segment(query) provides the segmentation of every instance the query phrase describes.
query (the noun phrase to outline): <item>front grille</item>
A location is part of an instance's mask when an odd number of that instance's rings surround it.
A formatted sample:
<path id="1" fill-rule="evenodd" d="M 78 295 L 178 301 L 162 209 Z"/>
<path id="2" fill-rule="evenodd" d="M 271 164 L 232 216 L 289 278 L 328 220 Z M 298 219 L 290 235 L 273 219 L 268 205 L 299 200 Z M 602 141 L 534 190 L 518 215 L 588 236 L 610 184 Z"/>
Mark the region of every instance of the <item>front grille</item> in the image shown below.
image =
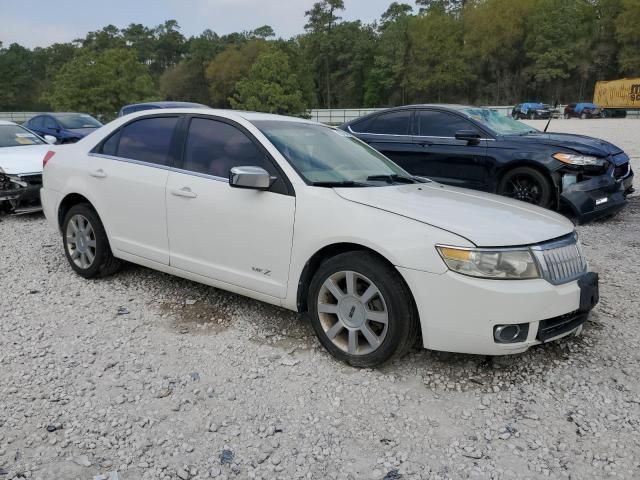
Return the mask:
<path id="1" fill-rule="evenodd" d="M 578 278 L 586 271 L 586 263 L 582 255 L 575 235 L 571 235 L 562 239 L 555 241 L 537 245 L 531 248 L 534 254 L 542 271 L 542 276 L 551 283 L 556 285 L 569 282 Z"/>
<path id="2" fill-rule="evenodd" d="M 623 178 L 628 175 L 629 169 L 629 162 L 620 165 L 617 165 L 614 169 L 614 178 L 619 179 Z"/>
<path id="3" fill-rule="evenodd" d="M 536 337 L 538 341 L 544 342 L 563 334 L 575 329 L 576 328 L 587 320 L 587 314 L 577 311 L 545 320 L 539 321 L 538 331 Z"/>

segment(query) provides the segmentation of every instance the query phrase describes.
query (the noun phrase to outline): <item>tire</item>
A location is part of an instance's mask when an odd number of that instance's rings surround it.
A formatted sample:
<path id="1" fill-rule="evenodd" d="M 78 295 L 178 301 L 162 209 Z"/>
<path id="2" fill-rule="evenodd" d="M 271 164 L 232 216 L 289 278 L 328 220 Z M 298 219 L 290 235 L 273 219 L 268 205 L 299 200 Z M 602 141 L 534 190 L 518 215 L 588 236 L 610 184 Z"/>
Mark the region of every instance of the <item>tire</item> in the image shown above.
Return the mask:
<path id="1" fill-rule="evenodd" d="M 502 176 L 498 188 L 498 194 L 536 205 L 545 208 L 549 208 L 552 202 L 553 189 L 548 179 L 539 171 L 530 167 L 518 167 L 508 171 Z"/>
<path id="2" fill-rule="evenodd" d="M 400 274 L 392 267 L 375 255 L 367 252 L 355 251 L 337 255 L 322 263 L 312 278 L 307 298 L 312 326 L 321 344 L 336 358 L 356 367 L 374 367 L 404 355 L 414 344 L 418 336 L 419 320 L 411 294 Z M 353 279 L 351 288 L 346 287 L 349 278 Z"/>
<path id="3" fill-rule="evenodd" d="M 535 113 L 532 112 L 528 114 L 528 119 L 530 120 L 534 120 L 536 118 Z"/>
<path id="4" fill-rule="evenodd" d="M 580 116 L 581 120 L 582 118 L 583 120 L 588 118 L 587 114 L 586 113 L 582 113 Z"/>
<path id="5" fill-rule="evenodd" d="M 92 207 L 84 202 L 71 207 L 65 216 L 62 228 L 63 243 L 66 257 L 73 270 L 81 276 L 88 279 L 107 276 L 116 272 L 122 262 L 113 256 L 104 227 L 98 215 Z"/>
<path id="6" fill-rule="evenodd" d="M 566 113 L 564 115 L 564 119 L 570 119 L 570 114 Z"/>

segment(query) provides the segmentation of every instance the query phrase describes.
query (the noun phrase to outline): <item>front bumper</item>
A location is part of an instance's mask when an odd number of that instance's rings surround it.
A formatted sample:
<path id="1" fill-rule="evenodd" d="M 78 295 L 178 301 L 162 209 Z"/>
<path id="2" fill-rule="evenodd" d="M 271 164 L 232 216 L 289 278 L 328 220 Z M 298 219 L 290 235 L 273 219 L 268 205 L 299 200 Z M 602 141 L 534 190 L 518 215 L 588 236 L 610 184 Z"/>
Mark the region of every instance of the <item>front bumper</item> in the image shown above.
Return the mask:
<path id="1" fill-rule="evenodd" d="M 598 299 L 591 298 L 591 307 L 586 306 L 580 279 L 560 285 L 553 285 L 544 279 L 524 280 L 491 280 L 469 277 L 449 271 L 443 274 L 435 274 L 404 268 L 398 268 L 413 293 L 419 314 L 424 348 L 436 350 L 483 355 L 503 355 L 523 352 L 532 346 L 557 339 L 576 332 L 587 319 L 588 311 Z M 528 332 L 525 340 L 517 343 L 497 343 L 494 338 L 494 327 L 506 324 L 528 324 Z"/>
<path id="2" fill-rule="evenodd" d="M 630 166 L 627 173 L 619 178 L 614 177 L 615 166 L 610 166 L 605 174 L 572 184 L 563 187 L 560 196 L 562 202 L 571 208 L 577 219 L 578 223 L 584 223 L 617 213 L 627 204 L 626 196 L 633 191 L 633 182 L 634 174 Z"/>
<path id="3" fill-rule="evenodd" d="M 42 186 L 42 178 L 41 174 L 32 174 L 28 175 L 22 175 L 10 176 L 6 175 L 7 181 L 2 182 L 2 187 L 0 187 L 0 202 L 6 202 L 10 207 L 10 212 L 19 213 L 37 211 L 41 209 L 40 196 L 40 189 Z M 16 181 L 8 181 L 9 177 Z"/>

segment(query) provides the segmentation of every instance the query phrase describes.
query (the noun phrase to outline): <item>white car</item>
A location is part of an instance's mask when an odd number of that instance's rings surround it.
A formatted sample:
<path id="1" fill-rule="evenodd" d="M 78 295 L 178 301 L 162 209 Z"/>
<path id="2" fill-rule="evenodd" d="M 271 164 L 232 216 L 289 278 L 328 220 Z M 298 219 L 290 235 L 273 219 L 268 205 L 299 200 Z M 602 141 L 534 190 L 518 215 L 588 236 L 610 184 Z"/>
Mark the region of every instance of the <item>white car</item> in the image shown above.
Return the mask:
<path id="1" fill-rule="evenodd" d="M 19 213 L 24 213 L 41 210 L 39 192 L 42 185 L 42 165 L 43 157 L 49 149 L 49 143 L 54 144 L 56 140 L 53 136 L 44 139 L 24 127 L 9 121 L 0 120 L 0 212 L 5 211 Z"/>
<path id="2" fill-rule="evenodd" d="M 42 198 L 45 214 L 52 226 L 60 230 L 69 265 L 86 279 L 109 274 L 124 260 L 308 314 L 320 341 L 332 355 L 355 366 L 374 366 L 406 352 L 421 335 L 424 348 L 489 355 L 519 353 L 534 345 L 580 331 L 588 313 L 598 300 L 597 274 L 589 273 L 572 224 L 556 213 L 502 197 L 443 185 L 412 177 L 392 162 L 346 132 L 300 119 L 265 114 L 219 110 L 176 109 L 141 112 L 117 119 L 92 136 L 64 149 L 55 147 L 45 166 Z"/>

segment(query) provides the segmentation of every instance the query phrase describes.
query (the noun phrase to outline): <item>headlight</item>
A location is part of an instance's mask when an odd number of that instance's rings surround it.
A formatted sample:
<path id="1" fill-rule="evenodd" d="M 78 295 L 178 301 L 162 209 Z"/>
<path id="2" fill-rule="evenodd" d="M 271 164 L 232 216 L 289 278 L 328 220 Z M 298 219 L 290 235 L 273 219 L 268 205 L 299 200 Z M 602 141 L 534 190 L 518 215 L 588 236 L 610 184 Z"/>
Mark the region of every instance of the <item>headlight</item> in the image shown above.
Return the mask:
<path id="1" fill-rule="evenodd" d="M 474 249 L 445 246 L 436 246 L 438 252 L 450 270 L 469 276 L 498 279 L 527 279 L 540 278 L 540 274 L 536 263 L 529 249 L 516 250 L 484 249 Z"/>
<path id="2" fill-rule="evenodd" d="M 567 164 L 578 166 L 605 166 L 605 159 L 591 156 L 587 156 L 578 154 L 557 153 L 551 156 L 555 159 Z"/>

